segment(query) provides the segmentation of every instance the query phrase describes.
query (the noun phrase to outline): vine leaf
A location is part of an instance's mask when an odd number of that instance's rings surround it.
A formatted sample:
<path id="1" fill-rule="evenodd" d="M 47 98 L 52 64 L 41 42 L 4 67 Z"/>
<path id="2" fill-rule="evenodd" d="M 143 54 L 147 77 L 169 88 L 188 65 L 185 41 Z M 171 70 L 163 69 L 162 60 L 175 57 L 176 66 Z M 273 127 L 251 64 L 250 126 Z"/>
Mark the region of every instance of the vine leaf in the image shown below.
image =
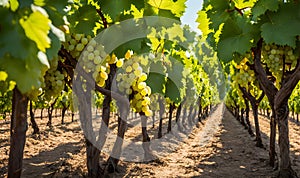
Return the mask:
<path id="1" fill-rule="evenodd" d="M 247 0 L 249 1 L 241 0 L 233 0 L 234 4 L 235 2 L 235 7 L 237 7 L 239 9 L 249 8 L 253 6 L 256 0 Z"/>
<path id="2" fill-rule="evenodd" d="M 241 17 L 236 17 L 237 19 L 236 21 L 229 19 L 225 22 L 219 42 L 217 48 L 219 58 L 225 62 L 228 62 L 233 59 L 233 57 L 234 53 L 238 53 L 243 54 L 250 50 L 253 46 L 253 42 L 255 41 L 254 37 L 257 37 L 258 30 L 255 28 L 256 26 L 247 22 Z"/>
<path id="3" fill-rule="evenodd" d="M 166 79 L 165 70 L 163 65 L 162 62 L 158 61 L 156 62 L 151 63 L 150 70 L 148 77 L 146 81 L 147 85 L 151 88 L 152 92 L 153 93 L 157 93 L 164 94 L 164 87 L 166 83 Z"/>
<path id="4" fill-rule="evenodd" d="M 293 4 L 289 3 L 291 4 L 286 4 L 282 5 L 280 9 L 275 13 L 276 12 L 271 12 L 268 14 L 269 18 L 269 22 L 266 23 L 261 26 L 261 34 L 266 43 L 274 43 L 280 45 L 287 45 L 292 47 L 296 47 L 296 44 L 297 36 L 300 35 L 300 5 L 298 4 Z"/>
<path id="5" fill-rule="evenodd" d="M 46 48 L 49 48 L 51 43 L 51 41 L 48 35 L 50 28 L 50 26 L 49 25 L 51 21 L 44 15 L 40 12 L 38 11 L 31 13 L 27 20 L 23 19 L 20 19 L 20 24 L 23 28 L 27 37 L 35 42 L 39 50 L 43 51 L 44 53 L 46 50 Z"/>
<path id="6" fill-rule="evenodd" d="M 277 11 L 279 6 L 278 5 L 278 0 L 260 0 L 258 1 L 257 1 L 255 5 L 254 5 L 252 10 L 253 18 L 254 19 L 255 19 L 261 15 L 265 14 L 265 12 L 269 10 L 270 11 Z"/>
<path id="7" fill-rule="evenodd" d="M 211 5 L 208 7 L 213 7 L 211 8 L 203 9 L 206 11 L 207 15 L 210 19 L 211 24 L 210 25 L 209 27 L 215 31 L 215 32 L 219 29 L 220 25 L 224 23 L 230 16 L 230 14 L 226 11 L 231 8 L 230 7 L 228 1 L 220 0 L 211 0 Z"/>
<path id="8" fill-rule="evenodd" d="M 183 73 L 184 67 L 182 63 L 178 61 L 179 56 L 173 55 L 171 59 L 170 58 L 171 64 L 172 65 L 168 65 L 167 68 L 168 77 L 167 78 L 166 87 L 165 96 L 171 99 L 173 102 L 178 103 L 182 100 L 180 92 L 181 89 L 184 88 L 183 81 L 181 80 L 185 77 L 183 77 Z"/>
<path id="9" fill-rule="evenodd" d="M 29 45 L 32 47 L 28 50 L 30 50 L 31 56 L 27 56 L 26 60 L 22 60 L 12 57 L 6 57 L 5 60 L 1 60 L 0 62 L 0 66 L 2 66 L 5 71 L 9 74 L 8 79 L 16 82 L 19 90 L 24 94 L 28 93 L 29 92 L 33 90 L 31 89 L 36 89 L 41 87 L 41 78 L 43 78 L 44 73 L 42 72 L 47 70 L 47 69 L 46 65 L 41 63 L 41 62 L 38 58 L 37 54 L 35 53 L 36 49 L 35 45 Z"/>
<path id="10" fill-rule="evenodd" d="M 82 33 L 88 35 L 93 35 L 93 30 L 95 26 L 95 23 L 100 20 L 100 19 L 99 15 L 98 15 L 95 7 L 91 5 L 84 5 L 86 6 L 79 7 L 77 11 L 69 17 L 70 24 L 72 24 L 71 29 L 76 33 Z"/>
<path id="11" fill-rule="evenodd" d="M 13 12 L 14 12 L 18 9 L 19 5 L 18 1 L 16 0 L 10 0 L 10 7 Z"/>
<path id="12" fill-rule="evenodd" d="M 204 38 L 206 38 L 208 34 L 209 34 L 214 31 L 210 29 L 209 26 L 210 22 L 205 11 L 199 11 L 198 13 L 198 17 L 196 21 L 197 22 L 199 23 L 198 27 L 201 31 L 203 35 Z"/>
<path id="13" fill-rule="evenodd" d="M 10 14 L 8 9 L 4 8 L 0 8 L 0 15 L 2 19 L 0 23 L 1 28 L 0 37 L 1 41 L 0 42 L 0 58 L 1 58 L 5 57 L 6 53 L 18 59 L 25 59 L 30 55 L 31 55 L 32 50 L 29 49 L 33 46 L 32 45 L 36 47 L 35 43 L 34 42 L 30 40 L 30 43 L 28 43 L 28 39 L 25 35 L 23 30 L 19 23 L 14 23 L 12 22 L 16 20 L 15 19 L 11 12 Z M 37 54 L 38 50 L 36 49 L 35 53 L 33 54 Z"/>
<path id="14" fill-rule="evenodd" d="M 155 13 L 158 14 L 162 13 L 166 10 L 169 11 L 177 17 L 181 17 L 183 14 L 185 10 L 186 6 L 185 4 L 186 0 L 178 0 L 175 2 L 172 0 L 149 0 L 148 3 L 150 5 L 155 8 L 154 9 Z"/>
<path id="15" fill-rule="evenodd" d="M 114 20 L 116 20 L 118 16 L 126 11 L 131 10 L 131 5 L 133 5 L 137 8 L 135 9 L 142 9 L 144 6 L 144 1 L 128 0 L 99 0 L 99 3 L 103 12 L 106 14 L 110 14 L 108 15 Z"/>
<path id="16" fill-rule="evenodd" d="M 50 19 L 51 19 L 53 24 L 58 27 L 59 26 L 65 24 L 63 18 L 63 16 L 67 14 L 67 13 L 65 10 L 66 6 L 70 3 L 72 2 L 70 1 L 52 0 L 44 0 L 39 3 L 43 3 L 39 5 L 41 6 L 44 5 L 43 7 L 47 12 L 49 15 Z M 34 1 L 35 5 L 38 1 Z"/>

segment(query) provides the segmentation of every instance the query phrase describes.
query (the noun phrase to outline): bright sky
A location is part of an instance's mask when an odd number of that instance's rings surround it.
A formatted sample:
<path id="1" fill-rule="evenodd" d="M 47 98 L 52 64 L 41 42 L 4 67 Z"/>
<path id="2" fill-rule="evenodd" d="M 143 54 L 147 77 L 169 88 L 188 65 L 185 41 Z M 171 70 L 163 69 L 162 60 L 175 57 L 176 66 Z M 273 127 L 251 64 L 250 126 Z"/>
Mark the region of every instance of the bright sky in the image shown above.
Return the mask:
<path id="1" fill-rule="evenodd" d="M 185 12 L 183 16 L 182 18 L 181 16 L 181 20 L 183 24 L 188 24 L 191 28 L 194 31 L 200 34 L 201 34 L 201 32 L 198 28 L 198 23 L 195 22 L 197 18 L 198 15 L 197 14 L 198 11 L 201 10 L 203 2 L 203 0 L 187 0 L 186 5 L 187 7 Z"/>

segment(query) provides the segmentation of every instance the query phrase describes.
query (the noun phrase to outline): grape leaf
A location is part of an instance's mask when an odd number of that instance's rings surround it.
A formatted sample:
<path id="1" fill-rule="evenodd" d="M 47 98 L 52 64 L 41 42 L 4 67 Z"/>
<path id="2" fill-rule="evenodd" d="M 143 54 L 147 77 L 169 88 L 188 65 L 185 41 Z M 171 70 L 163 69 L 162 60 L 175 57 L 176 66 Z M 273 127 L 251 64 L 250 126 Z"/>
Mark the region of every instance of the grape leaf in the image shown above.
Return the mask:
<path id="1" fill-rule="evenodd" d="M 225 22 L 219 42 L 217 47 L 218 55 L 218 56 L 222 61 L 227 62 L 233 59 L 233 54 L 236 52 L 242 54 L 243 54 L 250 50 L 253 46 L 253 42 L 257 40 L 257 35 L 259 31 L 257 30 L 256 26 L 246 21 L 244 18 L 240 17 L 236 17 L 236 21 L 229 19 Z"/>
<path id="2" fill-rule="evenodd" d="M 32 50 L 29 49 L 32 47 L 31 45 L 37 46 L 32 42 L 28 43 L 28 38 L 26 37 L 22 28 L 18 23 L 12 23 L 17 20 L 17 18 L 5 8 L 0 8 L 0 15 L 2 19 L 1 18 L 0 25 L 0 40 L 1 38 L 0 45 L 0 58 L 1 58 L 8 54 L 16 58 L 20 59 L 24 59 L 31 55 Z M 37 54 L 38 50 L 36 49 L 35 53 L 33 54 Z"/>
<path id="3" fill-rule="evenodd" d="M 199 11 L 198 14 L 198 18 L 197 16 L 196 22 L 200 23 L 199 24 L 198 27 L 201 31 L 204 38 L 206 38 L 208 34 L 211 34 L 209 33 L 213 32 L 213 30 L 209 28 L 210 21 L 209 20 L 205 11 Z"/>
<path id="4" fill-rule="evenodd" d="M 13 12 L 14 12 L 18 9 L 19 5 L 18 0 L 9 0 L 10 2 L 10 7 Z"/>
<path id="5" fill-rule="evenodd" d="M 178 24 L 174 24 L 172 27 L 166 28 L 162 30 L 162 33 L 165 33 L 167 37 L 168 38 L 164 38 L 171 41 L 184 41 L 186 40 L 184 36 L 182 27 Z"/>
<path id="6" fill-rule="evenodd" d="M 37 53 L 34 52 L 37 50 L 33 42 L 29 41 L 28 42 L 29 46 L 31 47 L 27 49 L 29 50 L 31 55 L 27 56 L 25 60 L 20 59 L 9 56 L 0 59 L 0 65 L 8 74 L 8 79 L 11 80 L 15 81 L 17 85 L 19 90 L 24 94 L 29 92 L 33 89 L 35 88 L 36 89 L 41 87 L 41 79 L 43 78 L 43 74 L 47 69 L 48 68 L 39 61 L 41 60 L 38 60 Z M 30 43 L 33 43 L 33 45 L 30 45 Z"/>
<path id="7" fill-rule="evenodd" d="M 268 10 L 273 11 L 277 11 L 279 3 L 279 1 L 277 0 L 258 0 L 255 4 L 252 9 L 253 19 L 255 19 L 261 15 L 262 15 Z"/>
<path id="8" fill-rule="evenodd" d="M 168 78 L 166 84 L 166 89 L 165 96 L 169 98 L 170 98 L 170 100 L 176 103 L 180 103 L 181 99 L 180 90 L 182 88 L 178 88 L 178 86 L 174 83 L 175 82 L 169 79 L 171 78 Z"/>
<path id="9" fill-rule="evenodd" d="M 166 83 L 165 79 L 165 75 L 163 74 L 152 72 L 151 71 L 148 75 L 148 77 L 146 81 L 147 85 L 151 88 L 151 92 L 154 93 L 159 93 L 164 94 L 163 90 L 164 88 L 165 83 Z"/>
<path id="10" fill-rule="evenodd" d="M 233 0 L 234 4 L 235 2 L 235 7 L 239 9 L 243 9 L 248 8 L 254 7 L 253 6 L 256 1 L 257 0 Z"/>
<path id="11" fill-rule="evenodd" d="M 141 49 L 142 49 L 142 42 L 145 40 L 142 38 L 137 38 L 139 39 L 135 39 L 130 41 L 123 44 L 122 44 L 115 49 L 114 48 L 114 53 L 118 56 L 124 56 L 125 54 L 128 50 L 132 50 L 137 54 L 139 54 Z"/>
<path id="12" fill-rule="evenodd" d="M 215 31 L 217 31 L 218 30 L 220 25 L 226 21 L 229 17 L 229 13 L 226 11 L 231 8 L 230 7 L 228 1 L 220 0 L 213 0 L 209 1 L 211 5 L 205 6 L 203 7 L 210 7 L 212 8 L 203 9 L 206 11 L 207 15 L 207 16 L 210 20 L 211 23 L 210 23 L 209 27 Z"/>
<path id="13" fill-rule="evenodd" d="M 154 93 L 159 93 L 164 94 L 164 92 L 163 90 L 166 83 L 166 79 L 165 70 L 163 65 L 162 62 L 158 61 L 156 62 L 151 63 L 150 67 L 150 71 L 147 78 L 146 82 L 149 87 L 151 88 L 153 94 Z"/>
<path id="14" fill-rule="evenodd" d="M 280 45 L 287 45 L 292 47 L 296 47 L 296 42 L 297 38 L 296 37 L 300 35 L 300 4 L 289 3 L 288 4 L 284 4 L 280 7 L 276 13 L 272 12 L 268 13 L 269 21 L 261 26 L 261 34 L 266 43 L 274 43 Z"/>
<path id="15" fill-rule="evenodd" d="M 155 8 L 154 9 L 155 13 L 157 14 L 162 13 L 167 11 L 165 10 L 169 11 L 177 17 L 181 17 L 183 14 L 185 10 L 186 6 L 185 4 L 186 0 L 178 0 L 174 2 L 173 0 L 149 0 L 148 3 L 150 5 Z M 161 15 L 165 16 L 162 14 L 161 14 Z"/>
<path id="16" fill-rule="evenodd" d="M 34 11 L 36 12 L 31 13 L 28 19 L 20 19 L 20 24 L 23 28 L 27 37 L 35 42 L 39 50 L 43 51 L 44 53 L 46 50 L 46 48 L 49 48 L 51 42 L 49 37 L 48 36 L 48 35 L 50 28 L 49 24 L 51 21 L 39 11 Z"/>
<path id="17" fill-rule="evenodd" d="M 195 40 L 197 35 L 196 32 L 192 31 L 191 30 L 189 26 L 187 25 L 186 24 L 183 28 L 184 37 L 185 37 L 187 43 L 192 44 Z"/>
<path id="18" fill-rule="evenodd" d="M 182 100 L 181 99 L 180 91 L 184 86 L 182 81 L 183 77 L 183 71 L 184 67 L 182 63 L 176 59 L 181 57 L 177 55 L 173 55 L 170 60 L 171 61 L 171 65 L 168 65 L 167 68 L 168 78 L 167 76 L 166 91 L 166 97 L 169 97 L 173 102 L 178 103 Z"/>
<path id="19" fill-rule="evenodd" d="M 69 1 L 63 0 L 45 0 L 44 3 L 45 4 L 44 8 L 47 12 L 49 15 L 50 19 L 51 19 L 53 24 L 58 27 L 59 26 L 64 24 L 63 16 L 67 14 L 68 13 L 64 10 L 68 4 Z"/>
<path id="20" fill-rule="evenodd" d="M 106 14 L 107 14 L 115 21 L 116 21 L 118 16 L 126 11 L 130 10 L 132 4 L 139 10 L 143 8 L 144 6 L 144 1 L 128 0 L 100 0 L 98 1 L 102 11 Z"/>
<path id="21" fill-rule="evenodd" d="M 74 14 L 73 14 L 68 18 L 70 22 L 70 31 L 77 33 L 89 35 L 93 35 L 93 30 L 95 26 L 95 23 L 99 21 L 100 19 L 99 15 L 98 15 L 95 7 L 91 5 L 85 5 L 80 7 L 76 10 Z"/>

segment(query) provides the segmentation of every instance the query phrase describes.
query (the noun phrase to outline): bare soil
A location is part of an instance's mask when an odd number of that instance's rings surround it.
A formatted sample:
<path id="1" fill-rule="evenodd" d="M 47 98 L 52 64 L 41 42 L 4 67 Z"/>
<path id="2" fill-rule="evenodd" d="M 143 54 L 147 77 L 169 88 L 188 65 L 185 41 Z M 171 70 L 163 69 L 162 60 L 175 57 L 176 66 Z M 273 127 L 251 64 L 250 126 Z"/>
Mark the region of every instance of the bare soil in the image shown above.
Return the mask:
<path id="1" fill-rule="evenodd" d="M 116 173 L 107 174 L 107 177 L 250 177 L 272 177 L 276 175 L 276 171 L 272 168 L 268 166 L 268 160 L 269 120 L 263 116 L 259 117 L 263 141 L 266 149 L 255 147 L 254 139 L 231 114 L 221 104 L 207 119 L 195 125 L 187 137 L 179 142 L 170 143 L 172 150 L 155 160 L 147 163 L 141 163 L 120 161 L 120 165 Z M 86 177 L 86 166 L 85 143 L 79 122 L 71 122 L 70 115 L 65 119 L 66 123 L 62 125 L 60 116 L 53 118 L 53 128 L 51 129 L 46 126 L 48 118 L 35 118 L 41 130 L 39 135 L 32 135 L 33 130 L 30 125 L 27 133 L 27 137 L 24 154 L 23 170 L 22 177 Z M 0 177 L 6 177 L 9 148 L 9 121 L 0 121 Z M 294 170 L 300 175 L 300 124 L 290 120 L 290 129 L 291 159 Z M 136 123 L 129 127 L 125 137 L 136 141 L 141 140 L 141 129 Z M 149 134 L 152 140 L 156 138 L 158 121 L 155 122 L 155 126 L 153 129 L 151 119 L 149 119 Z M 105 161 L 109 156 L 105 151 L 101 155 L 101 166 L 105 169 Z M 116 133 L 116 120 L 113 116 L 110 128 Z M 166 134 L 167 119 L 164 119 L 164 126 L 163 130 Z M 108 139 L 107 143 L 107 147 L 112 146 L 113 142 Z M 250 118 L 252 122 L 254 118 Z"/>

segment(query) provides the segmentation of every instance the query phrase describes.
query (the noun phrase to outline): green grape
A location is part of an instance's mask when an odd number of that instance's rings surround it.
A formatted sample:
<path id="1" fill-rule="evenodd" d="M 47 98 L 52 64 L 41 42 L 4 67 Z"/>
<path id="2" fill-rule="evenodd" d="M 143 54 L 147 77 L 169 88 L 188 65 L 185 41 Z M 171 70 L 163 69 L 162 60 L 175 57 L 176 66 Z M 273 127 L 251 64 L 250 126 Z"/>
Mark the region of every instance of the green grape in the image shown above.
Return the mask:
<path id="1" fill-rule="evenodd" d="M 84 48 L 84 44 L 80 43 L 76 45 L 76 50 L 78 51 L 82 51 Z"/>
<path id="2" fill-rule="evenodd" d="M 94 56 L 95 57 L 93 53 L 89 53 L 88 58 L 90 60 L 94 60 Z"/>
<path id="3" fill-rule="evenodd" d="M 83 38 L 82 37 L 81 42 L 83 45 L 87 45 L 89 41 L 87 38 Z"/>
<path id="4" fill-rule="evenodd" d="M 146 87 L 146 83 L 145 82 L 142 82 L 138 83 L 138 89 L 142 90 L 143 89 Z"/>
<path id="5" fill-rule="evenodd" d="M 87 51 L 89 52 L 93 52 L 94 51 L 94 47 L 90 45 L 87 46 Z"/>
<path id="6" fill-rule="evenodd" d="M 94 64 L 98 65 L 99 64 L 101 63 L 101 57 L 99 56 L 95 56 L 94 60 Z M 91 54 L 92 54 L 92 53 L 91 52 Z"/>
<path id="7" fill-rule="evenodd" d="M 73 45 L 69 45 L 68 48 L 69 51 L 73 51 L 75 48 L 75 46 Z"/>
<path id="8" fill-rule="evenodd" d="M 76 45 L 77 43 L 78 42 L 74 39 L 71 39 L 69 43 L 72 45 Z"/>
<path id="9" fill-rule="evenodd" d="M 75 40 L 80 41 L 82 36 L 84 35 L 80 34 L 75 34 Z"/>
<path id="10" fill-rule="evenodd" d="M 114 61 L 116 61 L 116 65 L 118 68 L 122 68 L 122 73 L 117 74 L 116 81 L 118 82 L 117 85 L 120 92 L 127 95 L 131 95 L 132 100 L 131 98 L 130 104 L 132 108 L 133 108 L 135 112 L 144 112 L 146 116 L 151 116 L 152 112 L 149 108 L 150 103 L 150 99 L 149 97 L 151 93 L 151 89 L 150 88 L 145 82 L 147 78 L 147 74 L 143 72 L 143 69 L 140 64 L 143 58 L 133 55 L 132 51 L 127 51 L 123 59 L 116 59 L 115 55 L 110 57 L 111 58 L 115 58 Z M 113 59 L 106 58 L 107 63 Z"/>
<path id="11" fill-rule="evenodd" d="M 136 70 L 134 72 L 135 75 L 139 77 L 140 76 L 141 76 L 143 71 L 141 67 L 140 67 L 136 68 Z"/>
<path id="12" fill-rule="evenodd" d="M 123 66 L 123 60 L 121 59 L 119 60 L 117 60 L 116 65 L 119 69 L 120 68 Z"/>
<path id="13" fill-rule="evenodd" d="M 50 61 L 50 69 L 45 73 L 44 80 L 44 84 L 43 89 L 45 92 L 45 97 L 48 99 L 52 98 L 50 97 L 55 97 L 59 95 L 64 88 L 65 84 L 64 78 L 65 76 L 61 71 L 57 70 L 57 66 L 58 60 L 63 60 L 59 57 L 56 57 L 51 60 Z"/>
<path id="14" fill-rule="evenodd" d="M 101 77 L 105 80 L 107 80 L 108 76 L 106 72 L 101 71 L 100 74 Z"/>
<path id="15" fill-rule="evenodd" d="M 142 82 L 147 80 L 147 74 L 144 73 L 143 72 L 139 78 L 139 81 Z"/>
<path id="16" fill-rule="evenodd" d="M 126 71 L 128 73 L 130 73 L 132 71 L 132 67 L 131 66 L 127 66 Z"/>
<path id="17" fill-rule="evenodd" d="M 135 70 L 139 68 L 139 64 L 136 62 L 135 61 L 132 65 L 132 68 Z"/>

